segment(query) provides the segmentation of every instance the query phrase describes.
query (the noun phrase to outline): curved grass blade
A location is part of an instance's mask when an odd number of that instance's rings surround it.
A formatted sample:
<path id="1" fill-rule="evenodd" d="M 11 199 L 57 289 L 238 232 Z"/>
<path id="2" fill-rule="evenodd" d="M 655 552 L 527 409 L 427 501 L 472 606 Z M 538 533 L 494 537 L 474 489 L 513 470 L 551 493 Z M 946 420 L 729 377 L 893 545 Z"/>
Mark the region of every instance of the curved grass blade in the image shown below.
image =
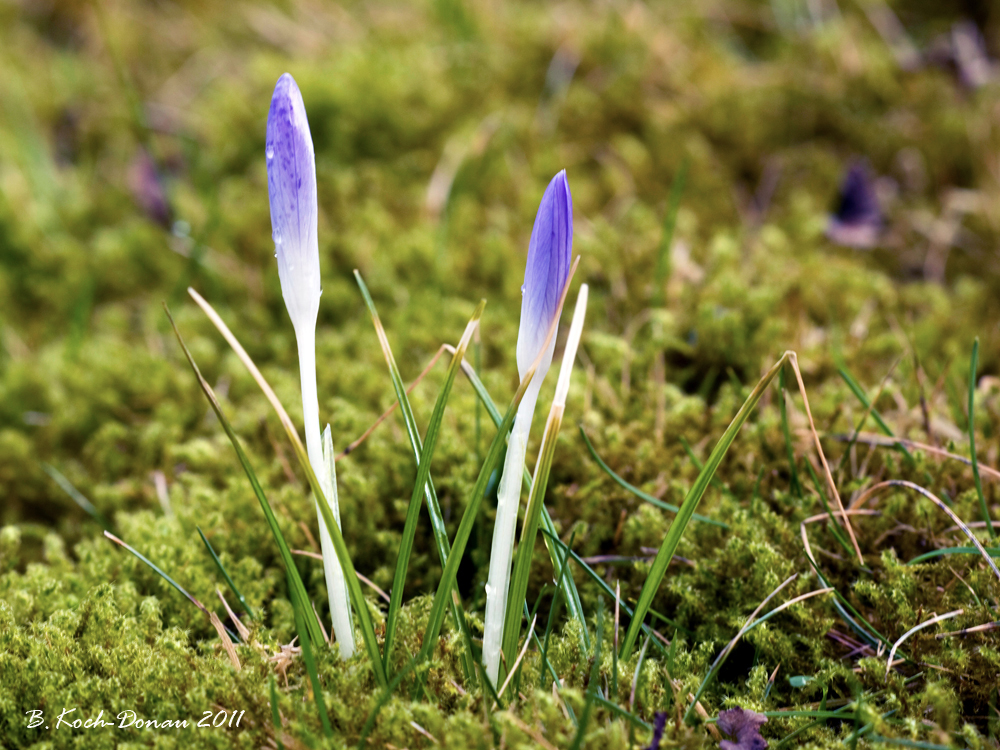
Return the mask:
<path id="1" fill-rule="evenodd" d="M 364 750 L 367 746 L 367 739 L 373 729 L 379 713 L 384 706 L 391 698 L 396 689 L 405 677 L 420 663 L 419 655 L 410 660 L 393 678 L 384 688 L 378 698 L 363 727 L 358 745 L 358 750 Z"/>
<path id="2" fill-rule="evenodd" d="M 216 565 L 234 594 L 240 602 L 251 619 L 256 620 L 255 612 L 246 601 L 244 597 L 230 576 L 207 538 L 199 527 L 196 528 L 201 538 Z"/>
<path id="3" fill-rule="evenodd" d="M 108 531 L 104 531 L 104 536 L 114 543 L 124 548 L 160 576 L 165 581 L 173 587 L 200 610 L 208 616 L 209 613 L 205 606 L 154 563 L 135 549 L 119 538 Z"/>
<path id="4" fill-rule="evenodd" d="M 278 704 L 278 698 L 273 674 L 269 676 L 269 682 L 270 702 L 272 721 L 275 733 L 275 741 L 277 750 L 285 750 L 279 735 L 283 730 Z"/>
<path id="5" fill-rule="evenodd" d="M 817 595 L 833 592 L 835 590 L 829 587 L 809 592 L 793 599 L 777 607 L 758 619 L 754 619 L 759 611 L 766 605 L 768 601 L 797 576 L 795 573 L 766 598 L 751 616 L 750 620 L 725 647 L 713 663 L 694 696 L 684 716 L 685 723 L 691 723 L 692 715 L 701 696 L 726 659 L 743 635 L 775 616 L 792 605 Z"/>
<path id="6" fill-rule="evenodd" d="M 799 479 L 790 431 L 787 409 L 787 393 L 785 381 L 785 371 L 783 367 L 779 375 L 780 405 L 780 412 L 783 432 L 790 469 L 790 492 L 802 499 L 802 486 Z"/>
<path id="7" fill-rule="evenodd" d="M 404 556 L 401 545 L 392 591 L 394 596 L 398 588 L 399 594 L 394 605 L 391 597 L 384 652 L 384 662 L 386 669 L 390 669 L 390 656 L 394 639 L 397 613 L 405 582 L 405 574 L 411 552 L 419 510 L 419 490 L 422 485 L 435 540 L 442 566 L 446 564 L 450 549 L 446 527 L 430 474 L 429 457 L 424 484 L 417 483 L 408 511 L 403 537 L 405 541 L 409 532 L 409 548 Z M 359 272 L 355 270 L 354 275 L 372 319 L 389 370 L 390 376 L 414 455 L 418 465 L 418 483 L 423 461 L 424 447 L 406 390 L 372 298 Z M 446 378 L 446 383 L 439 397 L 427 431 L 428 441 L 436 440 L 444 406 L 457 373 L 454 357 Z M 469 650 L 462 662 L 467 679 L 475 679 L 476 670 Z M 452 613 L 457 625 L 461 626 L 465 619 L 460 604 L 452 600 Z M 473 317 L 473 321 L 478 321 L 482 311 L 482 302 Z M 430 454 L 436 446 L 431 441 Z M 400 574 L 403 578 L 396 585 Z M 477 328 L 470 321 L 470 327 Z M 442 409 L 438 413 L 438 403 Z"/>
<path id="8" fill-rule="evenodd" d="M 370 614 L 354 566 L 339 526 L 335 521 L 332 510 L 307 457 L 306 451 L 290 418 L 273 391 L 243 347 L 211 306 L 194 290 L 189 288 L 189 294 L 203 310 L 250 372 L 276 412 L 284 428 L 305 476 L 314 494 L 319 509 L 330 533 L 338 559 L 344 572 L 352 605 L 360 622 L 364 641 L 378 684 L 384 687 L 387 682 Z M 199 374 L 200 382 L 207 393 L 212 393 L 210 387 Z M 313 615 L 307 622 L 314 621 L 319 632 L 319 624 Z M 321 633 L 317 632 L 313 642 L 320 642 Z M 303 590 L 302 602 L 308 602 Z M 214 400 L 214 392 L 209 400 Z M 188 353 L 189 361 L 194 365 Z"/>
<path id="9" fill-rule="evenodd" d="M 976 378 L 978 363 L 979 340 L 976 336 L 973 346 L 970 365 L 968 397 L 968 429 L 970 444 L 970 456 L 976 490 L 983 518 L 991 540 L 996 540 L 997 535 L 984 497 L 976 452 L 975 435 L 975 414 L 974 410 Z"/>
<path id="10" fill-rule="evenodd" d="M 399 549 L 390 598 L 383 657 L 386 670 L 390 672 L 390 665 L 398 614 L 404 591 L 407 568 L 412 551 L 421 504 L 421 496 L 425 491 L 429 482 L 431 461 L 435 450 L 445 409 L 462 359 L 485 306 L 485 299 L 477 307 L 468 323 L 449 366 L 445 380 L 430 418 L 417 470 L 416 479 L 408 507 Z M 444 554 L 445 564 L 448 556 Z"/>
<path id="11" fill-rule="evenodd" d="M 566 555 L 567 559 L 571 559 L 578 564 L 599 587 L 603 592 L 611 597 L 613 601 L 617 600 L 618 606 L 631 617 L 634 613 L 632 608 L 622 599 L 618 597 L 605 580 L 574 551 L 557 537 L 542 529 L 543 534 L 553 539 L 553 543 Z M 676 622 L 654 610 L 650 609 L 649 613 L 679 631 L 689 636 L 694 636 L 693 632 L 681 626 Z M 644 624 L 641 630 L 650 637 L 654 637 L 652 628 Z M 665 652 L 663 645 L 657 640 L 653 640 L 656 646 L 661 652 Z"/>
<path id="12" fill-rule="evenodd" d="M 334 736 L 322 692 L 322 687 L 320 683 L 314 656 L 312 650 L 313 643 L 306 628 L 301 607 L 295 607 L 294 612 L 296 628 L 299 633 L 302 652 L 319 716 L 323 727 L 324 734 L 328 739 Z"/>
<path id="13" fill-rule="evenodd" d="M 227 435 L 250 482 L 252 488 L 261 506 L 278 547 L 289 578 L 292 603 L 300 608 L 304 608 L 303 617 L 307 631 L 313 642 L 319 643 L 323 642 L 320 624 L 308 604 L 309 599 L 292 557 L 270 505 L 234 430 L 223 412 L 214 391 L 202 375 L 183 339 L 166 305 L 163 306 L 180 345 L 201 387 Z"/>
<path id="14" fill-rule="evenodd" d="M 106 530 L 110 531 L 113 527 L 105 516 L 60 472 L 48 463 L 42 462 L 41 467 L 77 505 L 86 512 Z"/>
<path id="15" fill-rule="evenodd" d="M 921 563 L 927 560 L 943 556 L 959 554 L 967 554 L 976 555 L 980 554 L 979 550 L 974 547 L 955 547 L 934 550 L 930 552 L 922 554 L 908 561 L 906 565 L 913 565 Z M 988 554 L 995 558 L 1000 558 L 1000 547 L 986 547 L 985 549 Z"/>
<path id="16" fill-rule="evenodd" d="M 841 365 L 838 369 L 838 373 L 848 386 L 852 392 L 866 409 L 870 410 L 870 414 L 884 434 L 889 437 L 895 437 L 894 433 L 884 420 L 880 413 L 873 406 L 869 401 L 863 390 L 847 370 L 845 366 Z M 911 466 L 915 464 L 915 460 L 904 444 L 900 442 L 895 442 L 894 447 L 905 455 Z"/>
<path id="17" fill-rule="evenodd" d="M 670 250 L 675 229 L 677 216 L 686 181 L 690 160 L 686 155 L 677 173 L 674 178 L 668 200 L 667 209 L 664 216 L 661 240 L 658 248 L 657 261 L 654 280 L 654 292 L 652 302 L 654 306 L 662 305 L 665 297 L 664 284 L 670 273 Z"/>
<path id="18" fill-rule="evenodd" d="M 581 714 L 576 734 L 569 750 L 579 750 L 582 746 L 592 707 L 599 688 L 599 678 L 603 629 L 603 599 L 599 599 L 596 620 L 596 629 L 594 659 L 591 671 L 584 708 Z"/>
<path id="19" fill-rule="evenodd" d="M 593 445 L 582 426 L 580 424 L 579 431 L 590 453 L 601 469 L 621 487 L 639 498 L 660 508 L 676 514 L 680 511 L 679 507 L 665 502 L 641 490 L 624 479 L 610 468 L 597 453 Z M 707 523 L 725 529 L 730 528 L 726 523 L 697 514 L 692 514 L 692 519 Z"/>
<path id="20" fill-rule="evenodd" d="M 671 525 L 657 554 L 641 592 L 621 649 L 620 658 L 624 660 L 629 658 L 645 617 L 683 534 L 697 506 L 708 487 L 718 467 L 740 429 L 760 399 L 766 388 L 791 356 L 791 352 L 786 352 L 757 384 L 713 450 Z"/>

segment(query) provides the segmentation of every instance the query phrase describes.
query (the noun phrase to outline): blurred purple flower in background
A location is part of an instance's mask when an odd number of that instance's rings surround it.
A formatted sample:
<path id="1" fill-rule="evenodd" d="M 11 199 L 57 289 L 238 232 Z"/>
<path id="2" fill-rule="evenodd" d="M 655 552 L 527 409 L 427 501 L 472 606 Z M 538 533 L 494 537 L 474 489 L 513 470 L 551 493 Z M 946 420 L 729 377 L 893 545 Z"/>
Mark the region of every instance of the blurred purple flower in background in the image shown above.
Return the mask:
<path id="1" fill-rule="evenodd" d="M 857 159 L 849 167 L 841 183 L 837 210 L 830 218 L 826 233 L 830 240 L 841 245 L 865 249 L 874 247 L 878 242 L 883 226 L 883 218 L 876 191 L 875 180 L 866 162 Z"/>

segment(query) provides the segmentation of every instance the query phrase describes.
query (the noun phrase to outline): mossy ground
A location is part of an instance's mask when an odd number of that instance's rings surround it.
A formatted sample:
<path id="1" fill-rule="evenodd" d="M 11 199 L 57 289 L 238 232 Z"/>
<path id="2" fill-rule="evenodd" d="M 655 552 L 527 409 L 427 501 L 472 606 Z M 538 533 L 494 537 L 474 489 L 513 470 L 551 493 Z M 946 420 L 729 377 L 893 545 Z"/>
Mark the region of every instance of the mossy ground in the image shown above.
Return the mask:
<path id="1" fill-rule="evenodd" d="M 592 461 L 574 425 L 581 422 L 605 461 L 627 480 L 676 505 L 699 473 L 681 439 L 703 460 L 763 371 L 787 349 L 797 350 L 816 423 L 846 500 L 880 479 L 908 479 L 945 498 L 965 521 L 982 520 L 970 470 L 917 450 L 912 461 L 888 449 L 841 443 L 866 412 L 836 371 L 843 362 L 896 433 L 968 456 L 967 366 L 974 336 L 981 342 L 975 421 L 980 461 L 994 467 L 1000 459 L 1000 262 L 1000 84 L 965 89 L 947 65 L 904 70 L 872 22 L 882 5 L 830 2 L 514 3 L 444 0 L 409 3 L 2 3 L 0 8 L 0 615 L 0 744 L 4 747 L 274 747 L 268 679 L 295 628 L 280 558 L 248 483 L 173 340 L 159 302 L 165 299 L 248 451 L 292 548 L 309 549 L 316 515 L 276 419 L 235 356 L 183 292 L 189 284 L 210 299 L 250 351 L 293 415 L 300 414 L 293 334 L 281 300 L 268 219 L 263 139 L 271 86 L 286 69 L 300 82 L 317 148 L 323 293 L 318 340 L 321 411 L 342 448 L 393 402 L 389 377 L 350 270 L 359 268 L 371 288 L 405 379 L 414 378 L 443 341 L 454 343 L 478 299 L 488 297 L 480 356 L 483 380 L 501 405 L 515 390 L 514 351 L 524 256 L 535 207 L 549 176 L 566 167 L 574 197 L 580 280 L 592 287 L 589 317 L 547 501 L 562 536 L 583 556 L 642 557 L 661 542 L 672 517 L 620 488 Z M 748 634 L 700 700 L 709 715 L 733 705 L 765 711 L 856 705 L 857 720 L 820 722 L 784 746 L 835 746 L 869 722 L 857 746 L 876 746 L 873 736 L 961 747 L 997 747 L 1000 630 L 936 640 L 935 634 L 996 621 L 999 584 L 980 556 L 947 556 L 913 567 L 903 563 L 928 550 L 966 543 L 930 501 L 901 490 L 879 496 L 880 515 L 853 521 L 867 569 L 859 568 L 822 523 L 807 527 L 823 575 L 890 642 L 931 616 L 962 608 L 965 614 L 912 636 L 900 649 L 910 659 L 884 679 L 886 653 L 851 649 L 852 632 L 827 595 L 798 604 Z M 715 746 L 705 728 L 675 722 L 718 653 L 782 579 L 800 574 L 775 604 L 822 586 L 805 557 L 799 523 L 823 509 L 813 488 L 794 491 L 774 386 L 733 444 L 699 510 L 729 527 L 692 523 L 653 605 L 677 624 L 662 629 L 676 643 L 669 659 L 651 646 L 633 700 L 638 717 L 669 712 L 662 748 Z M 566 685 L 559 700 L 539 684 L 539 654 L 530 648 L 519 698 L 489 723 L 480 691 L 463 687 L 460 639 L 448 623 L 429 673 L 429 699 L 411 703 L 406 683 L 380 712 L 369 747 L 489 747 L 570 746 L 575 730 L 560 700 L 582 715 L 593 654 L 582 653 L 572 624 L 560 624 L 549 656 Z M 344 531 L 357 569 L 387 589 L 415 469 L 402 426 L 394 416 L 338 467 Z M 154 573 L 111 542 L 44 472 L 43 461 L 60 471 L 112 521 L 115 531 L 207 604 L 224 584 L 195 532 L 200 525 L 262 619 L 233 669 L 209 620 Z M 822 234 L 843 167 L 855 155 L 895 181 L 883 248 L 865 253 L 833 246 Z M 492 432 L 464 382 L 453 394 L 432 472 L 453 534 Z M 324 648 L 318 663 L 338 747 L 356 744 L 379 692 L 363 655 L 345 664 Z M 396 654 L 401 667 L 417 649 L 440 568 L 429 533 L 418 534 Z M 286 747 L 325 744 L 301 658 L 277 676 Z M 200 719 L 204 711 L 247 711 L 239 729 L 56 729 L 63 707 L 86 719 L 133 709 L 142 720 Z M 917 49 L 932 50 L 964 11 L 924 2 L 895 8 Z M 487 504 L 458 581 L 477 628 L 493 516 Z M 650 734 L 596 705 L 582 747 L 625 748 L 648 742 Z M 665 285 L 653 283 L 668 191 L 684 160 L 690 165 Z M 608 648 L 598 671 L 608 699 L 628 707 L 637 654 L 620 664 L 615 696 Z M 629 600 L 638 596 L 648 562 L 595 566 Z M 789 404 L 798 477 L 815 458 L 798 393 Z M 613 641 L 611 602 L 574 569 L 592 629 L 603 606 L 604 644 Z M 418 420 L 425 425 L 444 371 L 440 366 L 412 394 Z M 303 557 L 299 571 L 325 618 L 322 566 Z M 772 717 L 762 730 L 772 745 L 813 719 Z M 995 54 L 1000 53 L 1000 17 L 971 4 Z M 528 604 L 553 574 L 539 544 Z M 158 165 L 169 202 L 158 206 L 143 155 Z M 984 498 L 997 515 L 997 482 L 985 476 Z M 43 710 L 51 728 L 27 729 L 32 710 Z M 170 513 L 158 499 L 154 471 L 165 477 Z"/>

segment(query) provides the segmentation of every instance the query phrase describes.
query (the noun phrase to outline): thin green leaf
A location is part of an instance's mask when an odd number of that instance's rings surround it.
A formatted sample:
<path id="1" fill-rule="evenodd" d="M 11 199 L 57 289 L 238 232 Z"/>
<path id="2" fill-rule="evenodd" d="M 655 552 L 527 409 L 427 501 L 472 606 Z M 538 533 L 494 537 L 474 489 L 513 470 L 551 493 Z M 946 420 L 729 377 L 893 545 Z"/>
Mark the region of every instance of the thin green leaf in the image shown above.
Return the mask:
<path id="1" fill-rule="evenodd" d="M 48 463 L 42 462 L 41 465 L 43 469 L 76 504 L 87 513 L 106 530 L 110 531 L 113 527 L 106 517 L 81 493 L 74 487 L 64 475 Z"/>
<path id="2" fill-rule="evenodd" d="M 418 467 L 422 461 L 423 443 L 406 389 L 371 295 L 359 272 L 355 270 L 354 275 L 369 312 L 389 370 L 390 378 L 399 404 L 405 427 Z M 434 537 L 442 567 L 446 564 L 451 549 L 447 531 L 432 479 L 429 473 L 423 488 Z M 477 673 L 471 651 L 467 651 L 462 660 L 466 679 L 475 682 Z M 460 598 L 457 602 L 452 598 L 452 616 L 460 626 L 465 620 Z M 389 652 L 392 639 L 387 636 L 385 652 L 385 668 L 389 668 Z M 409 555 L 405 561 L 400 555 L 397 561 L 397 571 L 400 563 L 407 564 Z M 449 370 L 449 383 L 454 379 Z M 478 442 L 478 425 L 477 421 L 477 446 Z"/>
<path id="3" fill-rule="evenodd" d="M 555 545 L 561 548 L 566 556 L 576 562 L 593 581 L 600 587 L 603 592 L 612 598 L 617 600 L 621 610 L 633 617 L 633 611 L 624 600 L 616 596 L 614 592 L 603 578 L 586 563 L 579 555 L 560 540 L 543 529 L 543 534 L 553 539 Z M 672 620 L 650 608 L 649 613 L 657 617 L 666 623 L 690 636 L 694 636 L 693 632 L 684 628 Z M 644 624 L 642 628 L 643 632 L 652 637 L 653 629 Z M 660 650 L 665 651 L 662 645 L 657 639 L 656 645 Z"/>
<path id="4" fill-rule="evenodd" d="M 306 604 L 309 600 L 288 546 L 281 532 L 276 518 L 251 465 L 231 425 L 222 410 L 220 404 L 211 387 L 202 375 L 183 339 L 166 305 L 163 306 L 180 345 L 201 387 L 227 435 L 250 482 L 252 488 L 261 506 L 278 547 L 289 578 L 293 604 L 297 601 Z M 303 613 L 304 622 L 313 641 L 318 643 L 323 641 L 321 627 L 311 607 L 306 606 L 307 611 Z"/>
<path id="5" fill-rule="evenodd" d="M 683 534 L 697 506 L 708 487 L 714 474 L 737 434 L 770 383 L 791 356 L 787 351 L 758 383 L 713 450 L 670 527 L 653 563 L 642 589 L 621 650 L 620 658 L 627 659 L 631 653 L 645 617 Z"/>
<path id="6" fill-rule="evenodd" d="M 410 660 L 400 671 L 395 674 L 391 682 L 386 685 L 376 700 L 375 706 L 371 710 L 362 730 L 358 745 L 358 750 L 364 750 L 367 746 L 367 739 L 373 729 L 379 713 L 384 706 L 391 698 L 396 689 L 402 681 L 422 660 L 419 655 Z"/>
<path id="7" fill-rule="evenodd" d="M 927 560 L 943 556 L 959 554 L 969 554 L 976 555 L 980 554 L 979 550 L 975 547 L 954 547 L 934 550 L 930 552 L 919 555 L 908 562 L 907 565 L 913 565 L 921 563 Z M 1000 558 L 1000 547 L 986 547 L 985 550 L 991 557 Z"/>
<path id="8" fill-rule="evenodd" d="M 581 715 L 574 740 L 569 750 L 579 750 L 582 745 L 595 698 L 599 688 L 599 680 L 603 627 L 603 599 L 599 599 L 596 622 L 595 650 L 584 708 Z"/>
<path id="9" fill-rule="evenodd" d="M 970 365 L 968 396 L 968 429 L 970 444 L 970 455 L 975 485 L 982 515 L 991 540 L 995 540 L 997 535 L 992 522 L 983 492 L 976 451 L 975 434 L 975 413 L 974 408 L 975 400 L 976 378 L 978 363 L 979 340 L 976 336 L 973 346 Z"/>
<path id="10" fill-rule="evenodd" d="M 304 447 L 290 418 L 271 388 L 245 350 L 215 311 L 197 292 L 189 288 L 189 294 L 203 310 L 250 372 L 278 415 L 305 476 L 314 494 L 317 505 L 329 532 L 348 587 L 352 605 L 360 622 L 364 641 L 377 682 L 383 687 L 388 683 L 368 607 L 339 525 L 333 515 L 332 510 L 309 460 Z M 198 372 L 200 383 L 213 404 L 217 414 L 222 414 L 210 388 Z M 318 631 L 319 624 L 314 615 L 306 623 L 315 622 Z M 314 642 L 321 642 L 321 634 L 317 632 Z M 189 362 L 194 366 L 193 360 L 188 352 Z M 307 601 L 303 590 L 301 601 Z M 224 425 L 228 424 L 219 416 Z M 262 492 L 257 498 L 263 499 Z M 231 427 L 226 431 L 231 434 Z M 253 477 L 252 484 L 257 482 Z"/>
<path id="11" fill-rule="evenodd" d="M 627 710 L 610 701 L 603 698 L 598 695 L 594 695 L 592 699 L 595 703 L 628 720 L 636 726 L 648 730 L 652 730 L 652 726 L 639 718 Z"/>
<path id="12" fill-rule="evenodd" d="M 849 556 L 854 554 L 847 539 L 845 538 L 840 530 L 840 526 L 836 519 L 820 480 L 816 473 L 811 461 L 807 458 L 805 462 L 807 470 L 818 494 L 822 504 L 831 521 L 828 525 L 829 530 L 847 554 Z"/>
<path id="13" fill-rule="evenodd" d="M 622 478 L 607 465 L 597 453 L 581 424 L 579 430 L 588 450 L 601 469 L 621 487 L 640 498 L 660 508 L 676 514 L 680 511 L 679 507 L 665 502 L 643 491 Z M 727 529 L 729 528 L 727 524 L 698 514 L 693 514 L 692 519 Z"/>
<path id="14" fill-rule="evenodd" d="M 895 437 L 893 432 L 886 423 L 878 411 L 869 401 L 863 390 L 860 386 L 854 379 L 844 366 L 840 366 L 837 371 L 853 393 L 866 409 L 870 409 L 871 415 L 885 435 L 889 437 Z M 916 462 L 903 443 L 896 442 L 895 446 L 897 450 L 904 454 L 912 466 Z"/>
<path id="15" fill-rule="evenodd" d="M 200 610 L 208 616 L 209 613 L 202 603 L 189 593 L 164 571 L 142 554 L 122 540 L 108 531 L 104 531 L 104 536 L 114 543 L 124 548 L 156 573 L 185 597 Z"/>
<path id="16" fill-rule="evenodd" d="M 328 738 L 332 737 L 333 733 L 322 692 L 322 687 L 319 680 L 316 664 L 312 649 L 312 643 L 303 618 L 302 606 L 294 607 L 294 615 L 303 657 L 310 680 L 317 710 L 323 727 L 324 735 Z"/>
<path id="17" fill-rule="evenodd" d="M 689 165 L 689 159 L 686 155 L 673 181 L 664 218 L 661 239 L 658 249 L 655 277 L 654 293 L 652 302 L 654 306 L 662 305 L 665 297 L 664 284 L 670 273 L 670 250 L 675 229 L 677 216 L 686 181 Z"/>
<path id="18" fill-rule="evenodd" d="M 780 405 L 780 412 L 785 443 L 788 456 L 791 479 L 790 480 L 790 491 L 801 499 L 803 490 L 799 479 L 790 431 L 787 409 L 787 393 L 785 379 L 785 371 L 783 367 L 779 375 Z"/>
<path id="19" fill-rule="evenodd" d="M 278 750 L 285 750 L 279 735 L 283 731 L 278 704 L 278 698 L 274 676 L 273 674 L 269 676 L 269 682 L 270 702 L 272 721 L 275 733 L 275 742 Z"/>
<path id="20" fill-rule="evenodd" d="M 199 527 L 196 528 L 199 534 L 210 555 L 232 591 L 244 608 L 251 620 L 257 620 L 253 610 L 246 601 L 243 595 L 230 576 L 207 538 Z"/>
<path id="21" fill-rule="evenodd" d="M 399 610 L 401 606 L 409 560 L 412 552 L 421 505 L 421 496 L 427 488 L 430 475 L 430 465 L 436 446 L 445 410 L 462 358 L 485 306 L 485 299 L 476 308 L 456 349 L 430 419 L 421 453 L 415 482 L 408 507 L 402 535 L 400 541 L 390 599 L 383 653 L 383 661 L 387 672 L 391 672 L 391 659 Z M 447 564 L 448 554 L 440 549 L 443 554 L 443 563 Z"/>

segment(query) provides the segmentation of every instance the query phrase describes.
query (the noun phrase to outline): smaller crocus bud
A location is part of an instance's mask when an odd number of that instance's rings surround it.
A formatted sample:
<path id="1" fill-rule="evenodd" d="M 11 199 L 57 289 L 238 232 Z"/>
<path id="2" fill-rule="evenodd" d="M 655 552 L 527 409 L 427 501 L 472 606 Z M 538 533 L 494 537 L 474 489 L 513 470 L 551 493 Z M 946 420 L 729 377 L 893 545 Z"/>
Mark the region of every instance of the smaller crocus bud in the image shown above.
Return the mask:
<path id="1" fill-rule="evenodd" d="M 321 290 L 317 230 L 318 221 L 316 176 L 314 148 L 302 96 L 296 83 L 290 74 L 284 73 L 275 86 L 268 117 L 265 154 L 266 158 L 271 219 L 282 293 L 296 332 L 302 327 L 315 328 Z"/>
<path id="2" fill-rule="evenodd" d="M 530 239 L 522 295 L 521 319 L 517 344 L 516 357 L 521 378 L 538 355 L 558 306 L 570 267 L 573 230 L 572 201 L 565 169 L 552 179 L 541 200 Z M 540 384 L 550 364 L 555 344 L 554 338 L 549 345 L 547 354 L 536 373 L 535 380 Z"/>
<path id="3" fill-rule="evenodd" d="M 486 609 L 484 623 L 483 663 L 490 681 L 496 686 L 498 682 L 500 654 L 509 584 L 515 531 L 528 437 L 541 384 L 550 366 L 555 346 L 554 337 L 542 351 L 550 326 L 559 309 L 559 302 L 569 273 L 572 247 L 572 201 L 565 171 L 561 171 L 550 181 L 539 206 L 530 240 L 522 296 L 521 316 L 516 353 L 519 374 L 522 379 L 539 354 L 544 354 L 519 405 L 512 429 L 498 491 L 498 502 L 486 589 Z"/>

